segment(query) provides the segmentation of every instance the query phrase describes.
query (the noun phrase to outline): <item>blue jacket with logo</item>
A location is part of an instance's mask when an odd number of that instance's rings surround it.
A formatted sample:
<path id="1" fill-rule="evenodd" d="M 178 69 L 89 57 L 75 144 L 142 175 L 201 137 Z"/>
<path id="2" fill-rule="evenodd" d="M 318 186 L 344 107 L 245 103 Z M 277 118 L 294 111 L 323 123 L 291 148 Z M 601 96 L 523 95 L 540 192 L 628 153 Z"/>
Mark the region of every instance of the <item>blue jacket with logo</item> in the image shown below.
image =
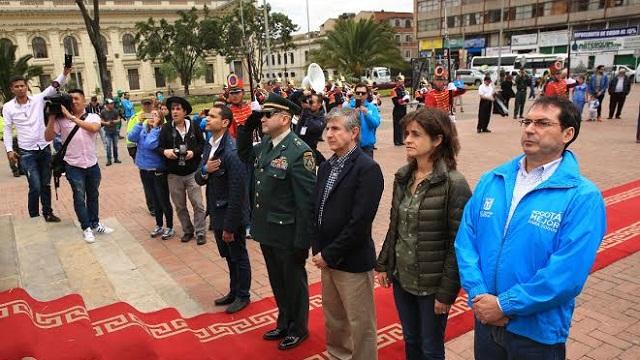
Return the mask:
<path id="1" fill-rule="evenodd" d="M 135 164 L 142 170 L 149 170 L 166 171 L 166 164 L 163 155 L 158 151 L 159 145 L 159 136 L 161 131 L 160 127 L 148 129 L 145 125 L 139 123 L 136 124 L 128 135 L 128 140 L 137 144 L 137 148 L 135 160 Z"/>
<path id="2" fill-rule="evenodd" d="M 455 242 L 455 246 L 462 286 L 468 294 L 470 304 L 475 296 L 488 293 L 497 296 L 502 310 L 511 319 L 506 326 L 507 331 L 547 344 L 564 343 L 568 335 L 576 297 L 580 293 L 588 275 L 605 232 L 606 225 L 605 206 L 601 193 L 593 183 L 581 176 L 576 158 L 571 151 L 565 151 L 560 164 L 552 176 L 523 197 L 516 209 L 507 228 L 505 226 L 510 208 L 521 156 L 483 175 L 465 209 Z"/>
<path id="3" fill-rule="evenodd" d="M 360 137 L 360 147 L 373 147 L 376 142 L 376 135 L 375 133 L 377 128 L 380 124 L 380 115 L 377 106 L 365 99 L 364 104 L 367 110 L 367 114 L 365 115 L 361 113 L 358 115 L 361 128 Z M 344 105 L 344 107 L 354 109 L 356 100 L 352 98 L 349 103 Z"/>

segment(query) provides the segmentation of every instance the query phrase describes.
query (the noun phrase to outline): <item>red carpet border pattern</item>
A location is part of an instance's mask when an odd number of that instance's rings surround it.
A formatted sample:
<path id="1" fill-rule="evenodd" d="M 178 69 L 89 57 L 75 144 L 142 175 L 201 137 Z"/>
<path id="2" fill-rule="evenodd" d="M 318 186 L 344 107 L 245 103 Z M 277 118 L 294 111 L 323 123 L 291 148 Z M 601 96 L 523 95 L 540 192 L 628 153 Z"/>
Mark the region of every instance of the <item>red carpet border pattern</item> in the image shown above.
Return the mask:
<path id="1" fill-rule="evenodd" d="M 184 319 L 173 307 L 150 313 L 142 313 L 129 305 L 121 302 L 88 311 L 79 295 L 74 294 L 44 303 L 31 298 L 24 289 L 13 289 L 0 293 L 0 331 L 3 335 L 0 341 L 0 359 L 18 359 L 27 356 L 43 359 L 226 359 L 232 357 L 243 359 L 253 358 L 259 353 L 263 359 L 291 359 L 322 360 L 329 359 L 325 346 L 320 283 L 310 285 L 310 337 L 302 346 L 286 352 L 277 351 L 276 343 L 263 341 L 261 337 L 262 333 L 274 327 L 277 317 L 277 310 L 273 297 L 256 302 L 238 314 L 210 313 Z M 640 180 L 603 192 L 607 206 L 607 218 L 608 232 L 601 245 L 592 271 L 596 271 L 616 261 L 640 250 Z M 391 290 L 377 287 L 375 291 L 378 328 L 378 348 L 381 359 L 399 359 L 403 357 L 402 331 L 395 308 Z M 450 312 L 446 337 L 452 339 L 472 329 L 474 316 L 467 305 L 467 295 L 461 292 Z"/>

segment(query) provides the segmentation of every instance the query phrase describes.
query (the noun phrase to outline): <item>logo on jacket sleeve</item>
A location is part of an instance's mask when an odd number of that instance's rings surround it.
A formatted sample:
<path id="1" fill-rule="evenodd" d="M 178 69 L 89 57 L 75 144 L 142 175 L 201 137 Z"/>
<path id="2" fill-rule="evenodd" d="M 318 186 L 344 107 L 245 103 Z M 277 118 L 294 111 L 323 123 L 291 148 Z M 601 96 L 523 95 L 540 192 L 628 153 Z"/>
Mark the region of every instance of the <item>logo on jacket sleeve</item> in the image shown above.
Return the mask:
<path id="1" fill-rule="evenodd" d="M 482 211 L 480 212 L 480 216 L 483 217 L 490 217 L 494 214 L 491 210 L 495 200 L 494 198 L 485 198 L 483 204 Z"/>
<path id="2" fill-rule="evenodd" d="M 562 220 L 562 213 L 560 212 L 533 210 L 528 221 L 528 223 L 539 227 L 543 229 L 548 231 L 557 232 Z"/>

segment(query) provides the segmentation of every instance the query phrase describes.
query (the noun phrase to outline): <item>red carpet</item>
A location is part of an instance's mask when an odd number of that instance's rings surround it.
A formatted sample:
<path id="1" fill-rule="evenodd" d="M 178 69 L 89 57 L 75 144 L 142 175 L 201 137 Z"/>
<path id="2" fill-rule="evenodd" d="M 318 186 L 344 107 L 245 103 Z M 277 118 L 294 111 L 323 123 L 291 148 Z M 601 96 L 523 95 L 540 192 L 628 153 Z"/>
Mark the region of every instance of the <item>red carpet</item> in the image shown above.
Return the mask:
<path id="1" fill-rule="evenodd" d="M 40 360 L 53 359 L 255 359 L 326 359 L 323 321 L 319 283 L 310 286 L 310 337 L 301 347 L 285 352 L 277 351 L 277 342 L 268 342 L 261 340 L 262 333 L 274 327 L 277 313 L 273 299 L 269 298 L 255 303 L 235 316 L 222 313 L 209 313 L 188 319 L 183 319 L 176 310 L 171 308 L 151 313 L 142 313 L 125 303 L 117 303 L 87 311 L 80 295 L 70 295 L 48 302 L 40 302 L 31 298 L 23 289 L 13 289 L 0 294 L 0 359 L 19 359 L 29 355 Z M 607 205 L 608 231 L 599 251 L 593 272 L 640 250 L 640 180 L 603 192 Z M 381 359 L 404 359 L 402 334 L 390 289 L 377 288 L 376 295 L 379 355 Z M 447 329 L 447 339 L 452 339 L 472 329 L 473 316 L 466 305 L 466 296 L 461 294 L 451 312 Z"/>

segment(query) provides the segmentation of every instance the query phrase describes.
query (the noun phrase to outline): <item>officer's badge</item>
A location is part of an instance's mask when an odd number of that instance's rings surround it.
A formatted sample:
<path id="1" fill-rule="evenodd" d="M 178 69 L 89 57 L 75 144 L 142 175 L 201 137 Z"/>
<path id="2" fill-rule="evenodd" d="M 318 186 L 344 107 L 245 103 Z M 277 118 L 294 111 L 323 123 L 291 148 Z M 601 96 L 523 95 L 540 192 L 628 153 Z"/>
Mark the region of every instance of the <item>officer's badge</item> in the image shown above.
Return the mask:
<path id="1" fill-rule="evenodd" d="M 280 157 L 271 161 L 271 167 L 278 169 L 285 170 L 287 170 L 288 166 L 288 161 L 286 157 Z"/>
<path id="2" fill-rule="evenodd" d="M 311 172 L 315 172 L 315 166 L 316 168 L 315 159 L 312 152 L 308 151 L 303 154 L 303 158 L 304 166 L 307 170 Z"/>

